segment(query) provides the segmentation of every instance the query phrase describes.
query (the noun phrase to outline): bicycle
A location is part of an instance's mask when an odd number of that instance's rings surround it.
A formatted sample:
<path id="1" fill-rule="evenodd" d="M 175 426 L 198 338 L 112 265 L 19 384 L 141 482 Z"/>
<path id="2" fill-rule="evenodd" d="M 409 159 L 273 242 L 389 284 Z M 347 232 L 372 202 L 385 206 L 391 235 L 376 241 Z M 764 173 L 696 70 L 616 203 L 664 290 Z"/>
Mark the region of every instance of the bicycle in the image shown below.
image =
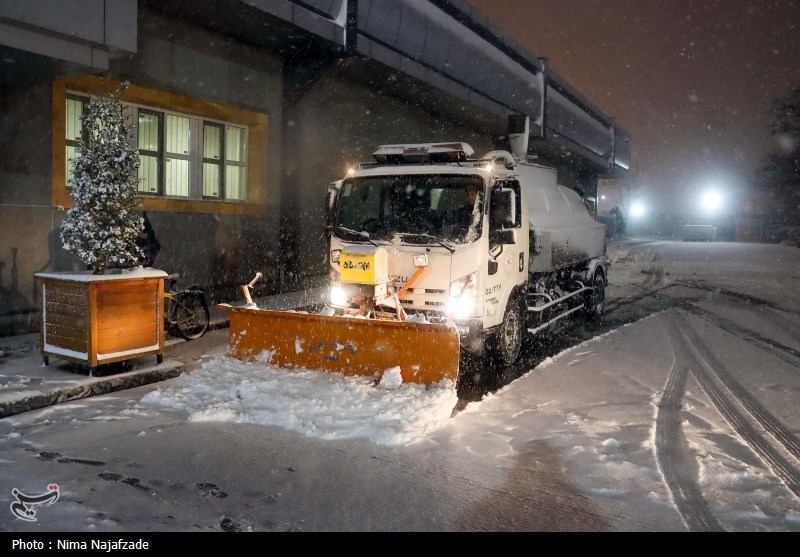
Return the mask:
<path id="1" fill-rule="evenodd" d="M 180 275 L 176 273 L 168 275 L 169 289 L 164 291 L 164 299 L 165 303 L 164 312 L 165 326 L 170 332 L 188 340 L 200 338 L 207 332 L 210 322 L 210 314 L 205 292 L 196 285 L 176 291 L 173 288 Z"/>

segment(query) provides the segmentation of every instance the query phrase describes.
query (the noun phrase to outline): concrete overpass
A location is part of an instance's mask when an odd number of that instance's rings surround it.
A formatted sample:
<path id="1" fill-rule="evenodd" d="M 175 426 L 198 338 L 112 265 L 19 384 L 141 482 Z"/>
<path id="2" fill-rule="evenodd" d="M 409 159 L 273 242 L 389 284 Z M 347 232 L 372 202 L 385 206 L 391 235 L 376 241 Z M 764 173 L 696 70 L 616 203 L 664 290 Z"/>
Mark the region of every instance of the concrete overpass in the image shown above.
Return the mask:
<path id="1" fill-rule="evenodd" d="M 531 53 L 464 0 L 228 0 L 203 6 L 189 0 L 151 1 L 185 18 L 214 23 L 215 29 L 297 55 L 299 65 L 307 68 L 315 63 L 305 55 L 327 50 L 332 56 L 364 58 L 363 63 L 377 62 L 384 66 L 382 76 L 387 68 L 432 87 L 412 98 L 416 102 L 438 105 L 437 95 L 461 99 L 476 110 L 496 117 L 495 127 L 512 113 L 530 117 L 531 151 L 551 156 L 575 156 L 582 163 L 611 176 L 623 177 L 630 167 L 630 138 L 626 131 L 547 65 L 547 59 Z"/>

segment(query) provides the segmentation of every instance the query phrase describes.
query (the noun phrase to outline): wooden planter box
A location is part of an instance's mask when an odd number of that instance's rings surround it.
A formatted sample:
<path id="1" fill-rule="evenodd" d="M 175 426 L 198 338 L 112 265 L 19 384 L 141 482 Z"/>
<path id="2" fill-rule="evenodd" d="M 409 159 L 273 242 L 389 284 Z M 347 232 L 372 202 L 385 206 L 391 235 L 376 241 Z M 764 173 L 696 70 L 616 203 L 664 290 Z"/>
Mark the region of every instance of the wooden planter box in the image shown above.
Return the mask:
<path id="1" fill-rule="evenodd" d="M 41 349 L 45 365 L 49 364 L 49 355 L 87 365 L 91 368 L 104 364 L 156 354 L 158 363 L 162 362 L 164 346 L 164 280 L 167 275 L 164 271 L 140 268 L 108 272 L 104 275 L 92 275 L 91 271 L 71 273 L 39 273 L 35 275 L 40 281 L 42 306 L 41 331 Z"/>

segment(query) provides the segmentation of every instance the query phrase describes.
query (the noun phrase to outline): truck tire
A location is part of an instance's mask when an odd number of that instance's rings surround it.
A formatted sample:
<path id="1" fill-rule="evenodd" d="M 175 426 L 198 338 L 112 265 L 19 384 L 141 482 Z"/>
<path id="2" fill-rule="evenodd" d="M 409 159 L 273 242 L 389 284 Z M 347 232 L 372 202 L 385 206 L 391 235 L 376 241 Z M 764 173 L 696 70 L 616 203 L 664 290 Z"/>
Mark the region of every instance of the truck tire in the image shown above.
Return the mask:
<path id="1" fill-rule="evenodd" d="M 594 275 L 592 283 L 592 290 L 587 293 L 586 300 L 585 312 L 587 320 L 592 321 L 598 321 L 604 312 L 605 306 L 605 279 L 601 271 L 597 271 Z"/>
<path id="2" fill-rule="evenodd" d="M 488 347 L 490 355 L 495 362 L 504 367 L 508 367 L 514 364 L 520 355 L 525 331 L 525 319 L 519 299 L 515 297 L 510 300 L 505 311 L 503 321 L 494 331 L 488 342 Z"/>

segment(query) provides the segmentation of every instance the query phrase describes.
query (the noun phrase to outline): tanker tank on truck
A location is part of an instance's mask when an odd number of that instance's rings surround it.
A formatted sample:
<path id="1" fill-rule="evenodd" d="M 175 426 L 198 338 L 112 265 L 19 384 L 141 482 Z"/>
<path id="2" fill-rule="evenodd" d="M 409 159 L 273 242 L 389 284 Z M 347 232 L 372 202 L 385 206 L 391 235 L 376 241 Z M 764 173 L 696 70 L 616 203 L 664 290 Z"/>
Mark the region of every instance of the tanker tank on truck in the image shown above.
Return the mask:
<path id="1" fill-rule="evenodd" d="M 603 314 L 607 269 L 605 226 L 593 219 L 578 192 L 557 183 L 557 170 L 520 160 L 506 151 L 492 151 L 477 159 L 467 143 L 381 145 L 373 154 L 374 162 L 363 163 L 345 178 L 330 185 L 328 192 L 328 219 L 331 301 L 319 315 L 265 311 L 260 322 L 250 320 L 245 308 L 245 320 L 236 324 L 231 307 L 231 342 L 243 357 L 261 350 L 286 354 L 278 363 L 379 377 L 387 368 L 400 367 L 404 381 L 428 383 L 457 378 L 459 354 L 488 352 L 496 363 L 506 367 L 516 362 L 526 338 L 547 334 L 552 324 L 576 312 L 595 320 Z"/>

